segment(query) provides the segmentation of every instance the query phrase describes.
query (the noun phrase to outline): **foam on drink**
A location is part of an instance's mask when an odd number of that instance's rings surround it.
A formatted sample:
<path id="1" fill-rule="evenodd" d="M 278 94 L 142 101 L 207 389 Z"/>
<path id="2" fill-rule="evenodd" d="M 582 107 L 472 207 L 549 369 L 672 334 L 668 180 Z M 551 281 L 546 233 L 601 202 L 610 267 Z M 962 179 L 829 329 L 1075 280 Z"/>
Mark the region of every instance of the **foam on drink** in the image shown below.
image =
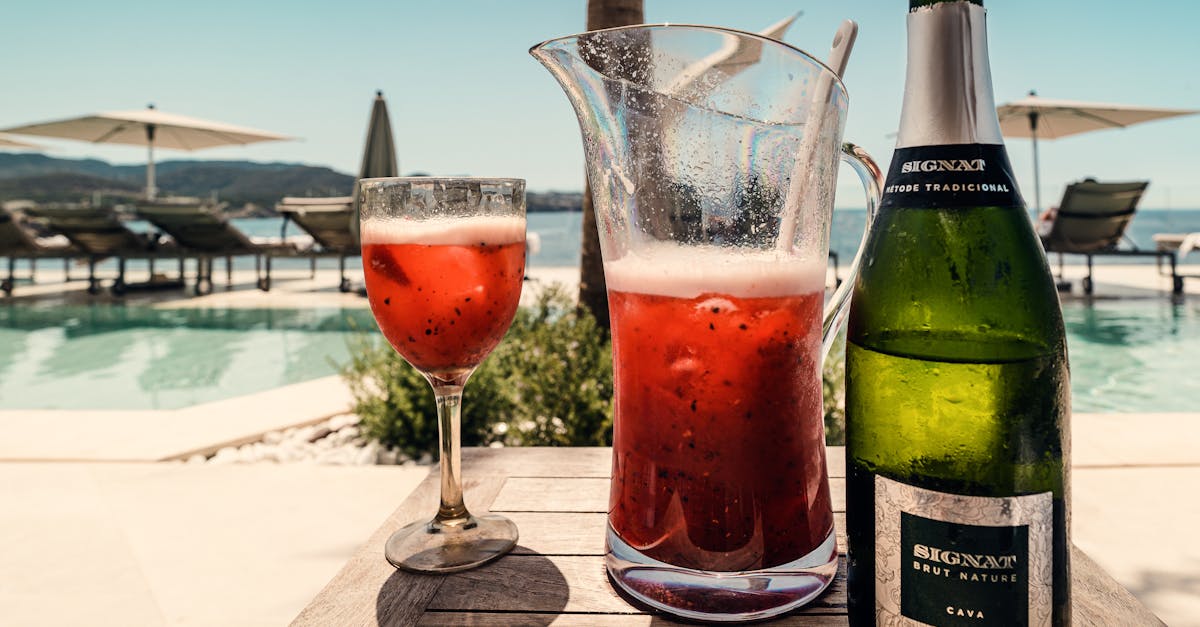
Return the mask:
<path id="1" fill-rule="evenodd" d="M 631 251 L 616 261 L 604 263 L 607 288 L 616 291 L 649 294 L 681 298 L 691 298 L 712 293 L 741 298 L 775 297 L 823 291 L 825 275 L 824 263 L 777 250 L 739 251 L 713 246 L 683 246 L 670 242 L 655 242 L 638 251 Z"/>
<path id="2" fill-rule="evenodd" d="M 473 216 L 469 217 L 451 217 L 426 220 L 391 219 L 364 220 L 361 225 L 361 237 L 363 244 L 412 244 L 465 246 L 472 245 L 493 246 L 521 242 L 525 239 L 526 223 L 525 218 L 514 216 Z"/>

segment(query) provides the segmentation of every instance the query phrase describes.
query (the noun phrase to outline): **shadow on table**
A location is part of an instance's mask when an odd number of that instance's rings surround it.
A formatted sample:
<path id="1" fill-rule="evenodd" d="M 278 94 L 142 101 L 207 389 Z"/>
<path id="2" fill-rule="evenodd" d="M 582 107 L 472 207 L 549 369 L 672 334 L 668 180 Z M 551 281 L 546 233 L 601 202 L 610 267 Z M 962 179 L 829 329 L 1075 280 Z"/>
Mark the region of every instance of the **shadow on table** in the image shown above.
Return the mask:
<path id="1" fill-rule="evenodd" d="M 1192 570 L 1197 574 L 1186 574 L 1178 572 L 1148 571 L 1144 570 L 1136 574 L 1136 579 L 1128 583 L 1127 588 L 1131 593 L 1145 604 L 1158 611 L 1169 608 L 1175 612 L 1175 616 L 1159 616 L 1170 625 L 1178 624 L 1186 616 L 1185 612 L 1200 606 L 1200 561 L 1193 560 Z M 1187 618 L 1193 621 L 1197 619 L 1196 614 Z"/>
<path id="2" fill-rule="evenodd" d="M 397 570 L 382 586 L 377 597 L 376 620 L 382 626 L 408 624 L 399 614 L 403 608 L 397 606 L 396 599 L 411 598 L 410 589 L 423 580 L 442 580 L 432 585 L 431 597 L 425 607 L 425 617 L 449 613 L 487 614 L 504 613 L 505 623 L 486 622 L 481 615 L 479 624 L 518 624 L 531 627 L 550 625 L 567 606 L 571 592 L 566 576 L 549 558 L 519 545 L 508 555 L 495 562 L 476 569 L 447 575 L 418 575 Z M 468 624 L 460 620 L 456 621 L 447 616 L 447 623 Z"/>

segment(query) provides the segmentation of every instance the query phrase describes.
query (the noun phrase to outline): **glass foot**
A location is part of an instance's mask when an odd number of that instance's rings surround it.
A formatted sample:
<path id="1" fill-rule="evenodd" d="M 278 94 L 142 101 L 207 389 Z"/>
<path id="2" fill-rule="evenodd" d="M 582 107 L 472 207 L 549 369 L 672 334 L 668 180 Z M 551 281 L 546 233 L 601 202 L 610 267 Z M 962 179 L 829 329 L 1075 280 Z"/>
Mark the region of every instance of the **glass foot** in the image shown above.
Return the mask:
<path id="1" fill-rule="evenodd" d="M 518 538 L 518 531 L 514 523 L 502 516 L 492 514 L 476 516 L 468 514 L 464 521 L 443 522 L 436 520 L 419 522 L 408 525 L 395 532 L 385 544 L 385 558 L 395 567 L 410 571 L 428 573 L 448 573 L 470 569 L 500 558 L 514 547 Z"/>

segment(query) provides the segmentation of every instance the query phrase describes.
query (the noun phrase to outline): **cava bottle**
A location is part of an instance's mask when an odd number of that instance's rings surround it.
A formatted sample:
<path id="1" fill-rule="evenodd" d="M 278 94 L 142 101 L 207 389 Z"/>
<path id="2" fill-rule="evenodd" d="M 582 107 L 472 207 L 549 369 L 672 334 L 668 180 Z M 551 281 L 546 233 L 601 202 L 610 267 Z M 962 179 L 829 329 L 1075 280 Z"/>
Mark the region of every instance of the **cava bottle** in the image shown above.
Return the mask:
<path id="1" fill-rule="evenodd" d="M 901 125 L 879 215 L 874 224 L 854 290 L 848 329 L 846 395 L 850 614 L 853 625 L 1068 625 L 1070 621 L 1069 538 L 1069 378 L 1063 323 L 1054 282 L 1013 177 L 996 117 L 987 56 L 984 7 L 980 1 L 910 0 L 908 65 Z"/>

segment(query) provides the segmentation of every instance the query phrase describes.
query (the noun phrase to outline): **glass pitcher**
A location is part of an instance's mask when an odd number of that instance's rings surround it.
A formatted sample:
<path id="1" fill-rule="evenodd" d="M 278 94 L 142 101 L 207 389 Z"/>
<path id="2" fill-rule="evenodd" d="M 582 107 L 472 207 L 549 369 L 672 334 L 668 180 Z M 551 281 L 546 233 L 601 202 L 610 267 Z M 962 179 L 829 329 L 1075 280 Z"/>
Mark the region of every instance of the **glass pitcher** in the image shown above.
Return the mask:
<path id="1" fill-rule="evenodd" d="M 640 25 L 585 33 L 543 42 L 529 51 L 557 78 L 575 108 L 582 132 L 609 297 L 614 359 L 614 445 L 606 556 L 607 571 L 622 592 L 652 607 L 687 618 L 722 621 L 758 620 L 810 602 L 834 580 L 838 561 L 824 443 L 821 364 L 845 311 L 847 291 L 858 266 L 824 306 L 829 233 L 839 155 L 852 165 L 868 190 L 868 228 L 880 193 L 879 169 L 862 151 L 841 141 L 849 99 L 839 78 L 823 64 L 796 48 L 753 34 L 713 27 Z"/>

